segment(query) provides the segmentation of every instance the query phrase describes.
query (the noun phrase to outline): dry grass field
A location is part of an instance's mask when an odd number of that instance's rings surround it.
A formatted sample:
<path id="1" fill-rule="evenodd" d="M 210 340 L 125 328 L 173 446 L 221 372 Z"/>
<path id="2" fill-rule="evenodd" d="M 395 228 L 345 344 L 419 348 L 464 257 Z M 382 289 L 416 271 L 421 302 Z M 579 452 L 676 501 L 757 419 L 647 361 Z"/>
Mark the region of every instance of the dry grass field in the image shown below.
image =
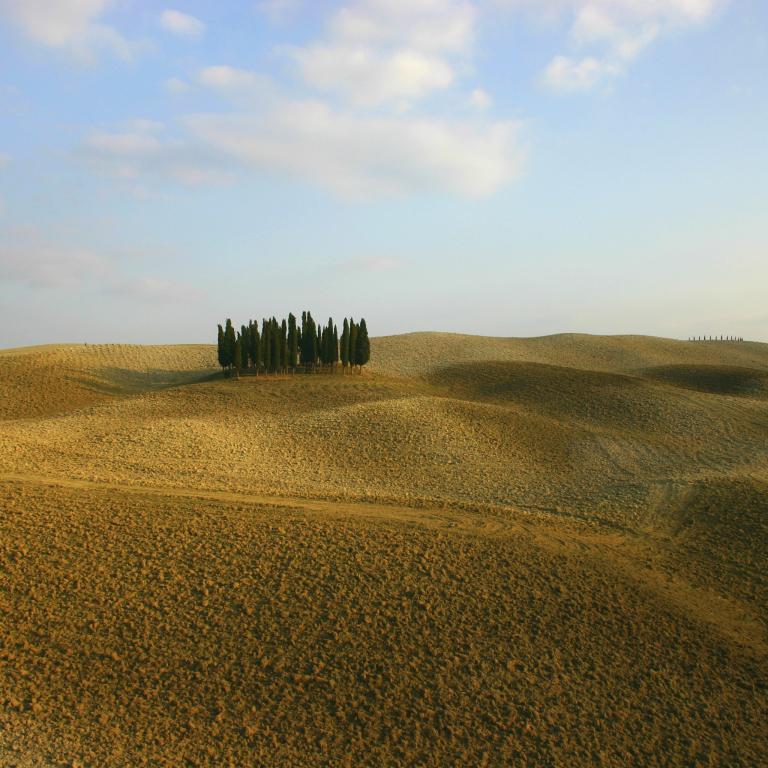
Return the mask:
<path id="1" fill-rule="evenodd" d="M 365 374 L 219 378 L 213 346 L 52 346 L 0 351 L 0 766 L 757 766 L 766 764 L 768 693 L 768 344 L 566 335 L 532 339 L 495 339 L 441 333 L 372 339 L 372 364 Z"/>

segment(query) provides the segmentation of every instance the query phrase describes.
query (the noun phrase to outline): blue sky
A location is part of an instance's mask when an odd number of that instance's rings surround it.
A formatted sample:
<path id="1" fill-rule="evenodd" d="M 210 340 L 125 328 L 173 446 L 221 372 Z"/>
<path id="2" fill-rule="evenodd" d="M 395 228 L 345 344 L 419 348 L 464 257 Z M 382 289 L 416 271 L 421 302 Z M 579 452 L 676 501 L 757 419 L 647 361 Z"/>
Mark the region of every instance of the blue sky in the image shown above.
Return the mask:
<path id="1" fill-rule="evenodd" d="M 768 342 L 768 5 L 759 0 L 391 0 L 154 3 L 128 0 L 0 0 L 0 347 L 52 342 L 209 342 L 216 323 L 311 310 L 318 317 L 366 316 L 373 335 L 440 329 L 511 337 L 563 332 L 642 333 L 676 337 L 725 332 Z"/>

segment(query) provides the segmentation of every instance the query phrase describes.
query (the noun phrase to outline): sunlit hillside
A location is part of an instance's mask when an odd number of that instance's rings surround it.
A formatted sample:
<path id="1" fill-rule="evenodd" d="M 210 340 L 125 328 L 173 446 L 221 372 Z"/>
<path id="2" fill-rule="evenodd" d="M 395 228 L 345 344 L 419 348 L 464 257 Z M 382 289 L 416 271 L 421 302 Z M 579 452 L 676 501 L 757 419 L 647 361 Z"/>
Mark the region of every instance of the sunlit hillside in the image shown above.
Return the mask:
<path id="1" fill-rule="evenodd" d="M 444 334 L 411 334 L 372 340 L 372 363 L 360 373 L 221 377 L 213 346 L 64 345 L 0 351 L 0 489 L 3 513 L 0 558 L 0 687 L 5 698 L 0 721 L 0 758 L 8 764 L 155 765 L 432 765 L 759 764 L 763 754 L 768 663 L 768 345 L 566 335 L 533 339 L 500 339 Z"/>

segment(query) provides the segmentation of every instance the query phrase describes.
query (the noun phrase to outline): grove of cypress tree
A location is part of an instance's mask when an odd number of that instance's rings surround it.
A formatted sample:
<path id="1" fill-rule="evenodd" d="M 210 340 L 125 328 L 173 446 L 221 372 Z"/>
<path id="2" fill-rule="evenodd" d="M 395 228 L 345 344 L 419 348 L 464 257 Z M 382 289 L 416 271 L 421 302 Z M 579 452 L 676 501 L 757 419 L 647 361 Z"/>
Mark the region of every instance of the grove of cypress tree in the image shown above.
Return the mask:
<path id="1" fill-rule="evenodd" d="M 295 315 L 291 313 L 279 322 L 275 317 L 262 319 L 260 334 L 259 323 L 251 320 L 236 332 L 229 317 L 224 327 L 217 325 L 217 358 L 220 366 L 230 373 L 233 368 L 238 372 L 252 368 L 258 374 L 261 369 L 268 373 L 282 372 L 290 368 L 293 372 L 300 362 L 306 371 L 312 370 L 319 371 L 318 366 L 333 373 L 341 360 L 344 370 L 349 367 L 359 367 L 362 373 L 362 366 L 368 363 L 370 358 L 370 344 L 366 321 L 355 322 L 353 318 L 344 318 L 341 337 L 331 316 L 326 325 L 316 324 L 309 311 L 303 311 L 302 316 L 302 327 L 298 327 Z"/>
<path id="2" fill-rule="evenodd" d="M 370 360 L 370 343 L 365 319 L 361 318 L 358 330 L 356 352 L 356 359 L 357 365 L 361 367 L 361 373 L 362 371 L 362 367 Z"/>

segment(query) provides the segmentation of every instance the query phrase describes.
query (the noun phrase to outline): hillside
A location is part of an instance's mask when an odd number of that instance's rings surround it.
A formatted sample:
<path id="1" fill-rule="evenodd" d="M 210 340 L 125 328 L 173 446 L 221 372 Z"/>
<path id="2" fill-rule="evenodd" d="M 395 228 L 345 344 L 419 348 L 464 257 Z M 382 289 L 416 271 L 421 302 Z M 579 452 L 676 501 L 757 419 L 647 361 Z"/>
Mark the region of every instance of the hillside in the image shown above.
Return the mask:
<path id="1" fill-rule="evenodd" d="M 7 691 L 0 715 L 0 759 L 25 765 L 217 765 L 263 759 L 277 765 L 355 765 L 700 764 L 757 765 L 763 750 L 768 669 L 768 344 L 684 342 L 653 338 L 564 335 L 532 339 L 503 339 L 426 333 L 372 339 L 372 365 L 364 374 L 220 378 L 212 346 L 67 345 L 0 351 L 0 490 L 3 512 L 0 560 L 0 690 Z"/>

